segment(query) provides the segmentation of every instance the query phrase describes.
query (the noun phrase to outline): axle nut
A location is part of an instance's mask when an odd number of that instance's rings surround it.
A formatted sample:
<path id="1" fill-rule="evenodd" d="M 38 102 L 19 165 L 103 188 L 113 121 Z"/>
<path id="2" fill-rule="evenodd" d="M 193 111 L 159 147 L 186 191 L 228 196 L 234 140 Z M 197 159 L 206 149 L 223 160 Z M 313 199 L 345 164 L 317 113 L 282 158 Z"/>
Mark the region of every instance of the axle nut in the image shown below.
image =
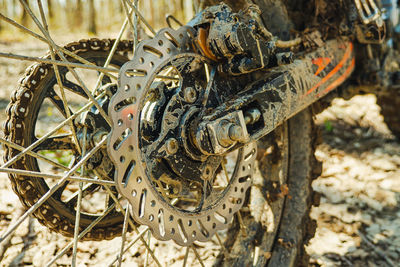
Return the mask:
<path id="1" fill-rule="evenodd" d="M 231 140 L 236 141 L 241 141 L 243 138 L 243 130 L 241 126 L 237 125 L 231 125 L 229 129 L 229 136 Z"/>

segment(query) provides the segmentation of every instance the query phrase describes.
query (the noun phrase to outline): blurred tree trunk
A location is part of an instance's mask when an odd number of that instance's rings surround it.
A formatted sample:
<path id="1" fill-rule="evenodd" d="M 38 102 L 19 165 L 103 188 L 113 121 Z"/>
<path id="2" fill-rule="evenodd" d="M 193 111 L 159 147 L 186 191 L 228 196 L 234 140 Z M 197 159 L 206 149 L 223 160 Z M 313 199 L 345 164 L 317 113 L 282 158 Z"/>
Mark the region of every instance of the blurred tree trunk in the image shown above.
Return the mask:
<path id="1" fill-rule="evenodd" d="M 22 25 L 27 26 L 28 26 L 28 14 L 26 10 L 23 6 L 21 6 L 22 10 L 22 14 L 20 20 Z M 27 5 L 29 6 L 29 0 L 26 0 Z"/>
<path id="2" fill-rule="evenodd" d="M 47 0 L 48 14 L 49 19 L 52 20 L 54 16 L 53 4 L 53 0 Z"/>
<path id="3" fill-rule="evenodd" d="M 118 13 L 119 14 L 124 14 L 124 10 L 123 5 L 121 2 L 122 1 L 117 1 Z"/>
<path id="4" fill-rule="evenodd" d="M 73 1 L 69 0 L 66 0 L 62 2 L 66 3 L 65 4 L 65 9 L 64 11 L 66 15 L 66 23 L 70 29 L 74 28 L 75 26 L 75 20 L 74 16 L 75 8 Z"/>
<path id="5" fill-rule="evenodd" d="M 179 11 L 179 16 L 180 20 L 184 23 L 187 21 L 185 21 L 184 8 L 184 0 L 179 0 L 179 8 L 178 13 Z"/>
<path id="6" fill-rule="evenodd" d="M 160 0 L 156 1 L 155 9 L 152 9 L 153 12 L 158 12 L 157 18 L 155 24 L 156 22 L 157 28 L 162 27 L 161 24 L 166 12 L 168 12 L 168 8 L 169 7 L 165 6 L 164 0 Z M 169 4 L 171 4 L 170 2 Z"/>
<path id="7" fill-rule="evenodd" d="M 76 2 L 75 13 L 75 22 L 77 27 L 80 28 L 82 25 L 83 20 L 82 9 L 82 2 L 81 0 L 77 0 Z"/>
<path id="8" fill-rule="evenodd" d="M 155 14 L 154 11 L 153 1 L 148 1 L 149 5 L 148 14 L 147 12 L 149 19 L 149 21 L 150 25 L 154 26 L 154 23 L 153 14 Z"/>
<path id="9" fill-rule="evenodd" d="M 121 12 L 120 14 L 121 10 L 121 1 L 117 1 L 119 0 L 115 1 L 110 1 L 111 4 L 112 2 L 112 16 L 118 16 L 120 18 L 121 16 Z M 123 12 L 123 9 L 122 10 Z"/>
<path id="10" fill-rule="evenodd" d="M 17 0 L 12 0 L 12 15 L 14 18 L 17 17 Z"/>
<path id="11" fill-rule="evenodd" d="M 88 32 L 92 34 L 97 34 L 96 19 L 96 15 L 94 3 L 94 0 L 89 0 L 89 15 L 88 13 L 89 19 Z"/>
<path id="12" fill-rule="evenodd" d="M 6 1 L 8 0 L 2 0 L 1 3 L 0 8 L 0 12 L 6 16 L 8 15 L 7 8 L 7 3 Z M 0 32 L 2 31 L 4 27 L 3 26 L 3 21 L 0 21 Z"/>

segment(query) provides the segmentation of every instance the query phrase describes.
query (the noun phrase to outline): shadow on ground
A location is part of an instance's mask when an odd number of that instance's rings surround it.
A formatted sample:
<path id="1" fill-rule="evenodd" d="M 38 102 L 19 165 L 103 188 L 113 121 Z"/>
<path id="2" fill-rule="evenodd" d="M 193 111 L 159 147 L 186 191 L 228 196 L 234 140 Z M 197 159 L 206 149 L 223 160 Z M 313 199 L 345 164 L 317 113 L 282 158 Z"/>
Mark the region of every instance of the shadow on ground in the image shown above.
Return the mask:
<path id="1" fill-rule="evenodd" d="M 322 176 L 313 185 L 314 189 L 322 194 L 321 206 L 313 208 L 312 217 L 318 221 L 318 227 L 316 236 L 310 243 L 307 250 L 312 256 L 311 265 L 316 266 L 399 266 L 400 258 L 400 216 L 400 143 L 392 136 L 383 123 L 383 119 L 379 114 L 379 108 L 375 105 L 373 96 L 360 96 L 348 101 L 336 100 L 331 108 L 325 111 L 316 118 L 322 133 L 323 141 L 317 151 L 316 155 L 324 164 Z M 369 108 L 360 113 L 366 104 Z"/>

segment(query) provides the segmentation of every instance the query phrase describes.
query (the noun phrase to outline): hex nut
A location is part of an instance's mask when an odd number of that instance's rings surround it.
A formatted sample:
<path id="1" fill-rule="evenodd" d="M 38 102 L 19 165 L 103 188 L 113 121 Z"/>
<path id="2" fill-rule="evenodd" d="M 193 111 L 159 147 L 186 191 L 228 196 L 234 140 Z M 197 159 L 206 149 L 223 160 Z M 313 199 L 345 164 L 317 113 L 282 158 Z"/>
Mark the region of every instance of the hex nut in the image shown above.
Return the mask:
<path id="1" fill-rule="evenodd" d="M 194 103 L 197 99 L 197 93 L 195 89 L 191 87 L 187 87 L 184 91 L 184 98 L 186 102 L 190 103 Z"/>

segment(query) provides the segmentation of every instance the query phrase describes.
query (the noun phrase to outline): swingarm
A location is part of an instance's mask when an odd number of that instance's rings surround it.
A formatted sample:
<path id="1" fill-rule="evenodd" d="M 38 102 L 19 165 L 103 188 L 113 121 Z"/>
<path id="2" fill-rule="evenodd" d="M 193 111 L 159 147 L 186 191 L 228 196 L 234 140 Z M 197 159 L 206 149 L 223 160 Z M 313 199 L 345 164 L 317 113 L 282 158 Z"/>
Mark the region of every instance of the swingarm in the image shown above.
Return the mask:
<path id="1" fill-rule="evenodd" d="M 324 46 L 295 60 L 290 64 L 284 65 L 268 70 L 263 78 L 249 85 L 237 95 L 225 102 L 202 118 L 198 124 L 192 141 L 202 153 L 209 155 L 220 155 L 232 151 L 245 144 L 255 141 L 271 132 L 285 121 L 292 117 L 305 108 L 318 100 L 343 83 L 351 74 L 355 67 L 355 59 L 353 49 L 353 43 L 342 39 L 327 41 Z"/>

